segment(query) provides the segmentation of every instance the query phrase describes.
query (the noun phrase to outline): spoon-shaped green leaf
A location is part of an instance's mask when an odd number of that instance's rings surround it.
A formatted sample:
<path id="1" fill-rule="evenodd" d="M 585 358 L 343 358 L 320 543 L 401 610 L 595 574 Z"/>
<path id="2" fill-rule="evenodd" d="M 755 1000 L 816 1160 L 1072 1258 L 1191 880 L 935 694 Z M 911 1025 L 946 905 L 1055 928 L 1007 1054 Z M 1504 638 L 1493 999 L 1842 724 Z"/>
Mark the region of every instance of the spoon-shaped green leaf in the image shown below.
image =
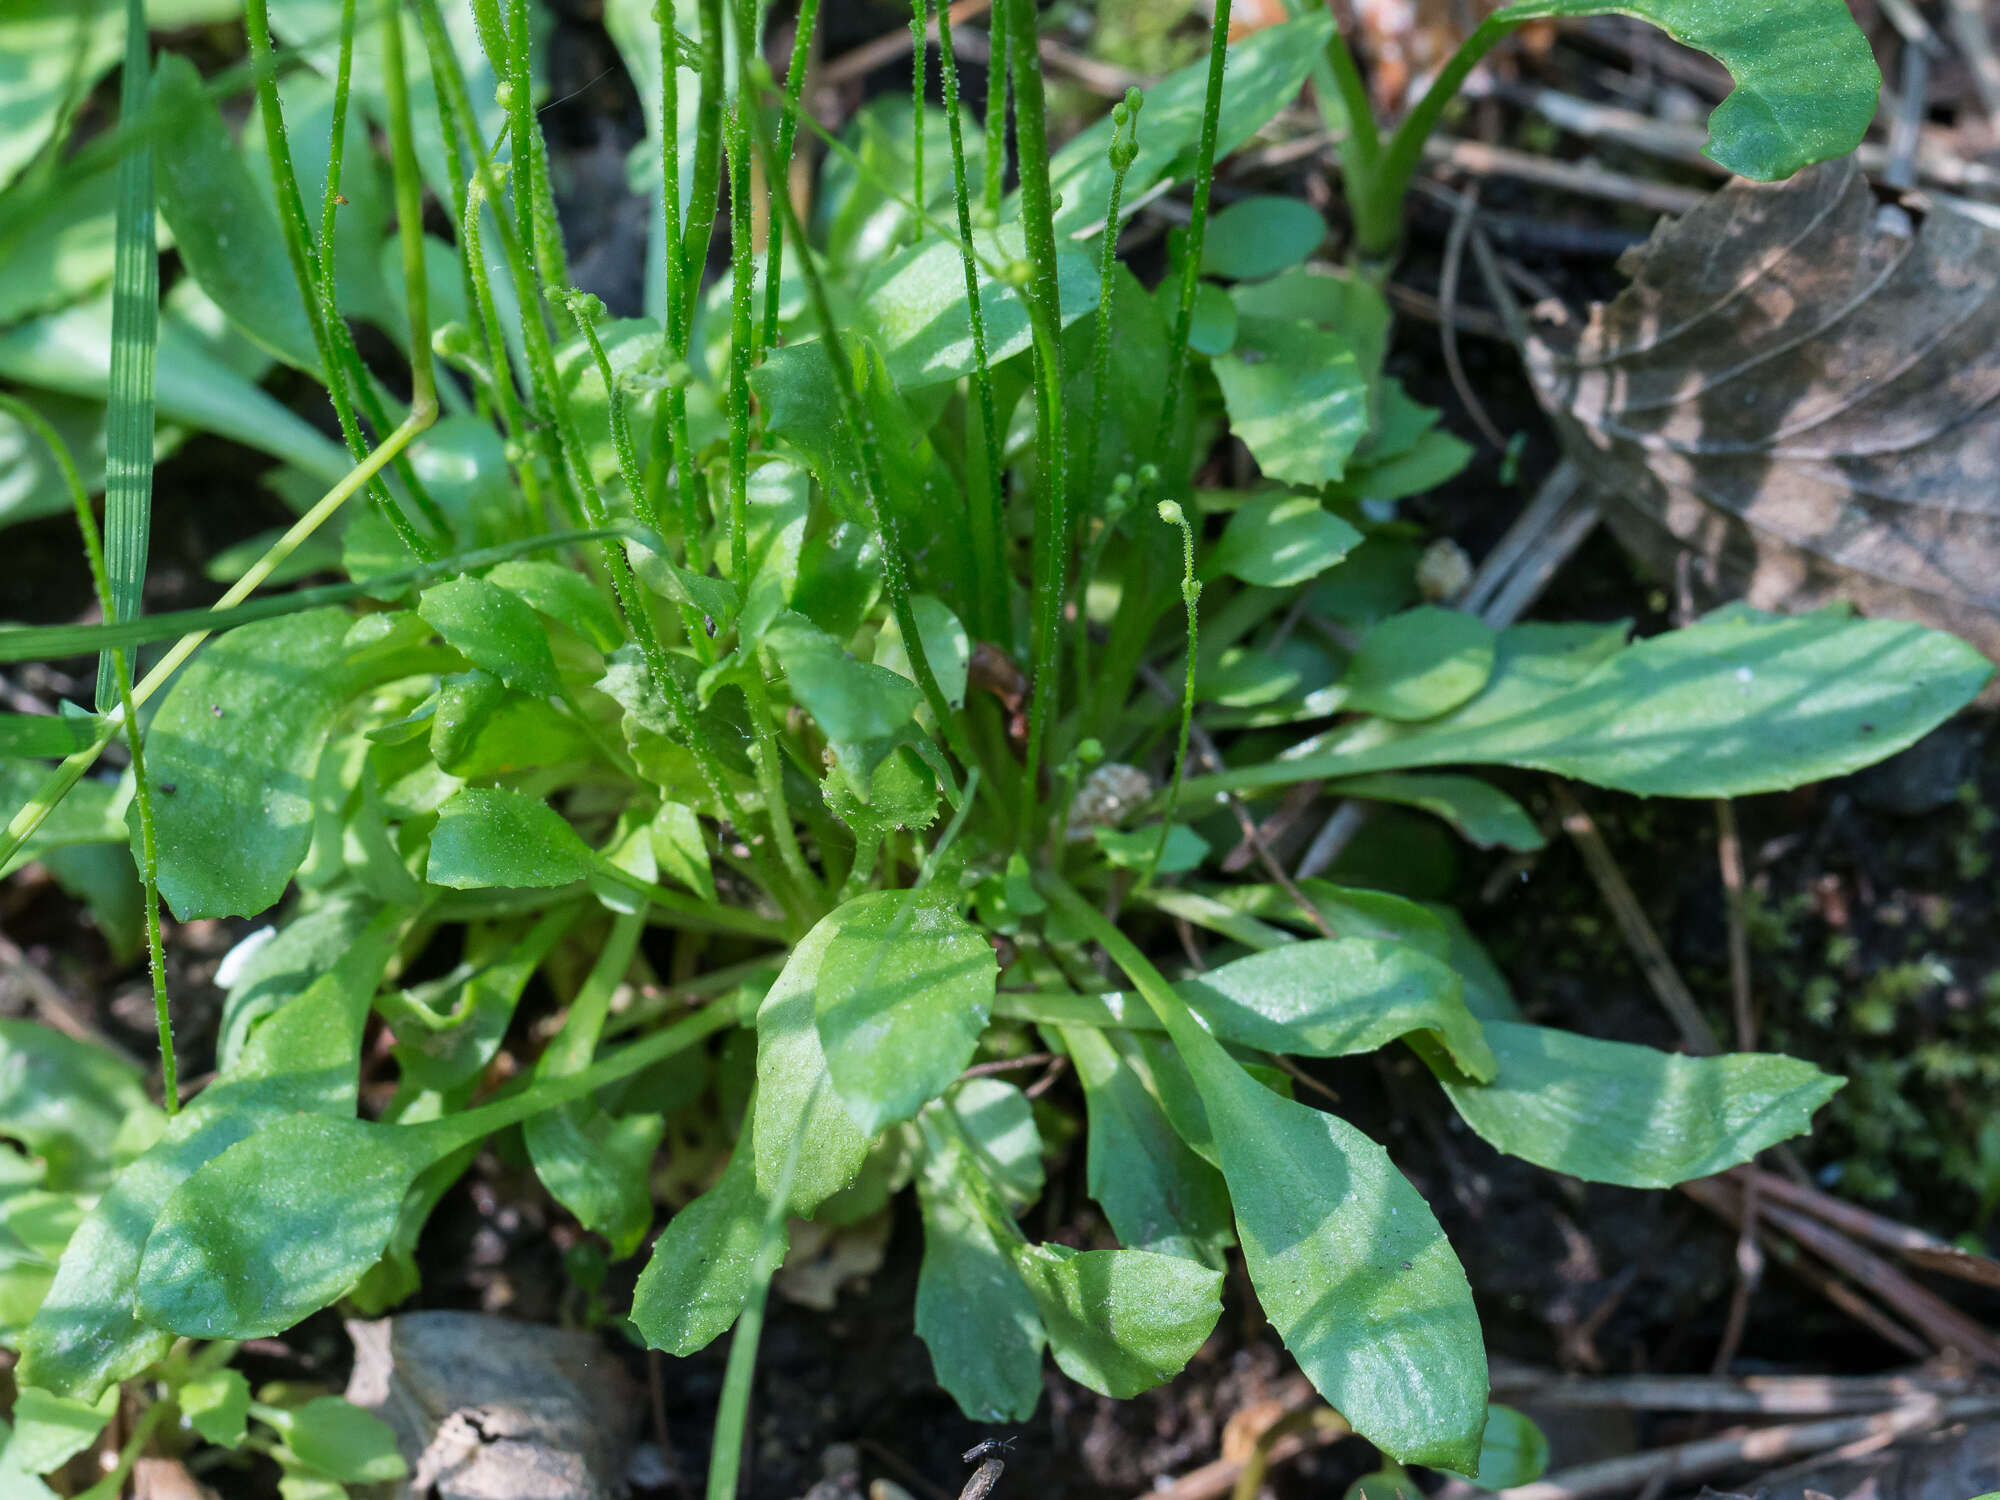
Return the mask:
<path id="1" fill-rule="evenodd" d="M 399 1210 L 416 1177 L 433 1163 L 495 1131 L 594 1091 L 678 1051 L 739 1018 L 731 1005 L 714 1005 L 612 1055 L 587 1070 L 548 1081 L 462 1115 L 413 1126 L 391 1126 L 348 1118 L 302 1115 L 286 1118 L 228 1148 L 193 1174 L 169 1198 L 147 1239 L 138 1277 L 136 1304 L 144 1321 L 189 1337 L 242 1338 L 275 1335 L 347 1293 L 380 1257 L 396 1226 Z"/>

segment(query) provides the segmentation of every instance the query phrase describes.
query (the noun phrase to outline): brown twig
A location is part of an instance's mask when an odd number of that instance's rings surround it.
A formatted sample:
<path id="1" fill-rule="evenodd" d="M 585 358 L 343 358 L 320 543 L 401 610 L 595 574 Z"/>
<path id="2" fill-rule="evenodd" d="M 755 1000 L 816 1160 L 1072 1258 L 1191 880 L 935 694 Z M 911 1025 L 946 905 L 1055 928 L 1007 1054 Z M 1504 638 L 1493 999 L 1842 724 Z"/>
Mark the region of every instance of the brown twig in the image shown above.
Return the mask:
<path id="1" fill-rule="evenodd" d="M 1438 324 L 1441 349 L 1451 383 L 1481 435 L 1498 451 L 1505 451 L 1509 442 L 1495 424 L 1467 376 L 1458 345 L 1457 326 L 1452 316 L 1458 306 L 1458 293 L 1466 246 L 1476 222 L 1480 192 L 1477 182 L 1459 198 L 1446 241 L 1437 299 L 1443 316 Z"/>
<path id="2" fill-rule="evenodd" d="M 1562 781 L 1549 783 L 1564 832 L 1574 841 L 1637 962 L 1661 1004 L 1675 1024 L 1688 1051 L 1711 1056 L 1720 1050 L 1716 1037 L 1678 973 L 1593 820 Z"/>
<path id="3" fill-rule="evenodd" d="M 1983 1286 L 2000 1287 L 2000 1262 L 1962 1249 L 1915 1228 L 1839 1199 L 1808 1185 L 1790 1181 L 1748 1165 L 1735 1170 L 1731 1175 L 1757 1188 L 1772 1199 L 1802 1210 L 1856 1238 L 1896 1252 L 1919 1266 Z"/>
<path id="4" fill-rule="evenodd" d="M 1920 1332 L 1937 1350 L 1952 1349 L 1988 1365 L 2000 1367 L 2000 1344 L 1986 1328 L 1912 1280 L 1881 1257 L 1853 1243 L 1836 1230 L 1805 1213 L 1775 1202 L 1765 1202 L 1761 1211 L 1767 1228 L 1782 1231 L 1812 1256 L 1860 1284 Z M 1724 1178 L 1708 1178 L 1682 1184 L 1680 1190 L 1732 1223 L 1741 1223 L 1740 1184 Z M 1880 1330 L 1876 1320 L 1864 1320 Z"/>
<path id="5" fill-rule="evenodd" d="M 1714 804 L 1717 823 L 1719 871 L 1725 894 L 1734 1021 L 1738 1048 L 1746 1052 L 1755 1051 L 1758 1027 L 1753 1007 L 1746 912 L 1744 866 L 1733 801 L 1720 797 Z M 1737 1277 L 1721 1338 L 1711 1368 L 1718 1376 L 1727 1372 L 1736 1357 L 1746 1325 L 1750 1304 L 1761 1281 L 1764 1263 L 1757 1232 L 1761 1198 L 1755 1177 L 1747 1181 L 1735 1255 Z"/>
<path id="6" fill-rule="evenodd" d="M 832 60 L 819 72 L 816 81 L 820 87 L 832 87 L 858 79 L 910 53 L 913 44 L 909 27 L 904 25 L 851 50 Z M 991 7 L 991 0 L 956 0 L 949 10 L 950 23 L 955 27 L 984 13 Z M 927 44 L 937 45 L 940 35 L 939 25 L 933 20 L 926 33 Z M 958 49 L 961 55 L 970 55 L 962 43 Z"/>
<path id="7" fill-rule="evenodd" d="M 81 1009 L 43 969 L 28 958 L 25 952 L 4 935 L 0 933 L 0 972 L 20 984 L 48 1023 L 72 1038 L 101 1047 L 116 1057 L 143 1071 L 144 1064 L 87 1020 Z"/>
<path id="8" fill-rule="evenodd" d="M 1220 1458 L 1187 1473 L 1165 1486 L 1146 1491 L 1141 1500 L 1219 1500 L 1230 1493 L 1250 1461 Z M 1315 1426 L 1309 1431 L 1291 1433 L 1272 1443 L 1266 1456 L 1266 1467 L 1283 1464 L 1309 1449 L 1328 1445 L 1344 1436 L 1345 1432 L 1336 1433 Z"/>
<path id="9" fill-rule="evenodd" d="M 1502 1369 L 1496 1365 L 1492 1383 L 1494 1397 L 1531 1401 L 1534 1406 L 1776 1416 L 1830 1415 L 1874 1412 L 1924 1396 L 1947 1398 L 1986 1396 L 2000 1399 L 2000 1387 L 1961 1376 L 1941 1376 L 1917 1370 L 1906 1374 L 1857 1376 L 1799 1375 L 1738 1377 L 1642 1375 L 1577 1378 L 1549 1370 Z"/>
<path id="10" fill-rule="evenodd" d="M 1494 1500 L 1588 1500 L 1630 1493 L 1664 1472 L 1670 1483 L 1689 1484 L 1738 1469 L 1761 1467 L 1871 1440 L 1890 1442 L 1943 1425 L 2000 1411 L 2000 1398 L 1973 1397 L 1950 1401 L 1924 1396 L 1884 1412 L 1733 1432 L 1567 1469 L 1526 1485 L 1498 1492 Z"/>
<path id="11" fill-rule="evenodd" d="M 1046 1052 L 1035 1052 L 1016 1058 L 993 1061 L 970 1066 L 963 1070 L 959 1076 L 960 1080 L 998 1075 L 1014 1071 L 1021 1071 L 1044 1066 L 1057 1058 L 1057 1054 Z"/>

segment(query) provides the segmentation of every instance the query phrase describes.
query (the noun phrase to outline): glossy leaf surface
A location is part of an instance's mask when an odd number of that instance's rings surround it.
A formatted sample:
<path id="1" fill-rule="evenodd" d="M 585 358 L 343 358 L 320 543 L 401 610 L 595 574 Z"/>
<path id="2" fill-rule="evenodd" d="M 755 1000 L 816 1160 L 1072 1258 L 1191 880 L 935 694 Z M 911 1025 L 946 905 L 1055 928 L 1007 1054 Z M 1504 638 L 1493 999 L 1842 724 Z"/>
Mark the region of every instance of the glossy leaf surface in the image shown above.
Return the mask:
<path id="1" fill-rule="evenodd" d="M 860 1133 L 871 1138 L 889 1125 L 909 1119 L 947 1087 L 970 1061 L 990 1015 L 998 971 L 992 946 L 947 897 L 905 892 L 878 892 L 846 902 L 825 920 L 838 924 L 820 963 L 814 1011 L 830 1079 Z"/>
<path id="2" fill-rule="evenodd" d="M 1499 1069 L 1491 1083 L 1472 1084 L 1433 1056 L 1433 1067 L 1460 1114 L 1477 1134 L 1502 1151 L 1586 1180 L 1660 1189 L 1719 1172 L 1809 1128 L 1811 1116 L 1844 1082 L 1801 1060 L 1774 1054 L 1735 1054 L 1702 1059 L 1520 1023 L 1488 1021 L 1484 1029 Z"/>

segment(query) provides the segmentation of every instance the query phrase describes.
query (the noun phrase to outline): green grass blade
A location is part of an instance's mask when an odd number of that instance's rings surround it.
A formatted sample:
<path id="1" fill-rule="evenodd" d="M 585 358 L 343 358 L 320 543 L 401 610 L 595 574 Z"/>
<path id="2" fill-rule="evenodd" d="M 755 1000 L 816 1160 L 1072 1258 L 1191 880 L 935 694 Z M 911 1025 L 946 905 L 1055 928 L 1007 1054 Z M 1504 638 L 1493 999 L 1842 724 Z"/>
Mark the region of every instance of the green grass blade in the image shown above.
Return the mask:
<path id="1" fill-rule="evenodd" d="M 663 544 L 641 527 L 618 526 L 543 534 L 452 556 L 368 579 L 299 590 L 253 599 L 232 607 L 165 612 L 113 624 L 29 627 L 0 631 L 0 663 L 57 659 L 97 650 L 108 651 L 174 639 L 193 631 L 214 632 L 365 596 L 387 598 L 440 577 L 455 576 L 487 568 L 507 560 L 576 543 L 634 538 L 659 551 Z"/>
<path id="2" fill-rule="evenodd" d="M 130 619 L 139 613 L 147 560 L 152 490 L 155 369 L 159 327 L 158 286 L 152 149 L 150 139 L 140 138 L 122 158 L 118 167 L 111 356 L 106 442 L 105 559 L 109 588 L 106 621 Z M 150 63 L 143 0 L 128 0 L 126 53 L 121 86 L 120 118 L 130 121 L 142 116 L 148 105 Z M 108 654 L 99 661 L 95 706 L 102 712 L 117 700 L 114 674 Z"/>

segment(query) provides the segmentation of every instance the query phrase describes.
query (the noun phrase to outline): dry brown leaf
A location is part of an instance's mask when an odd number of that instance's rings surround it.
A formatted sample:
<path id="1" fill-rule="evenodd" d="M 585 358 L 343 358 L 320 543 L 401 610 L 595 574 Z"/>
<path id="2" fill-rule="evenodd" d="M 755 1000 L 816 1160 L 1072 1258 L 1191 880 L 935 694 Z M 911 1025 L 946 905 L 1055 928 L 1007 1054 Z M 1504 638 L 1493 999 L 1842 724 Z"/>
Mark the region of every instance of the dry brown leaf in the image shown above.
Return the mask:
<path id="1" fill-rule="evenodd" d="M 1845 599 L 1871 615 L 1918 620 L 1959 634 L 2000 660 L 2000 267 L 2000 235 L 1954 212 L 1915 217 L 1901 204 L 1880 202 L 1849 159 L 1770 185 L 1734 182 L 1626 257 L 1632 285 L 1610 304 L 1597 306 L 1570 348 L 1539 334 L 1526 349 L 1531 375 L 1622 540 L 1669 576 L 1683 551 L 1703 603 L 1740 596 L 1765 609 L 1802 610 Z"/>
<path id="2" fill-rule="evenodd" d="M 356 1349 L 346 1398 L 392 1425 L 412 1474 L 398 1493 L 446 1500 L 608 1500 L 625 1492 L 625 1464 L 643 1404 L 609 1348 L 594 1334 L 537 1326 L 477 1313 L 430 1311 L 347 1325 Z"/>

